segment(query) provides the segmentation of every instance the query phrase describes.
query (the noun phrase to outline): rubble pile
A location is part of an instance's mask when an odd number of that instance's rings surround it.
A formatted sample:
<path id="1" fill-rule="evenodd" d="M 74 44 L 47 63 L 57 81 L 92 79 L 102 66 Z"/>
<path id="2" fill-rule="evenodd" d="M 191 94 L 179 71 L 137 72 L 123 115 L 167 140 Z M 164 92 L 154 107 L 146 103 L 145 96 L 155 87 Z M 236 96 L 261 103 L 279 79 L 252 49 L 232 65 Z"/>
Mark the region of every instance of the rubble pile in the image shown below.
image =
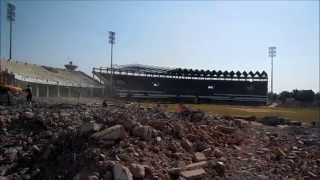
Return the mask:
<path id="1" fill-rule="evenodd" d="M 98 105 L 36 104 L 31 107 L 26 106 L 14 107 L 0 107 L 0 179 L 40 179 L 109 180 L 137 180 L 142 179 L 158 180 L 221 179 L 266 179 L 303 178 L 316 179 L 320 178 L 320 141 L 319 130 L 295 126 L 284 128 L 266 126 L 237 117 L 224 117 L 216 115 L 209 115 L 200 111 L 179 110 L 178 112 L 164 112 L 159 106 L 145 107 L 136 103 L 109 102 L 104 106 Z"/>

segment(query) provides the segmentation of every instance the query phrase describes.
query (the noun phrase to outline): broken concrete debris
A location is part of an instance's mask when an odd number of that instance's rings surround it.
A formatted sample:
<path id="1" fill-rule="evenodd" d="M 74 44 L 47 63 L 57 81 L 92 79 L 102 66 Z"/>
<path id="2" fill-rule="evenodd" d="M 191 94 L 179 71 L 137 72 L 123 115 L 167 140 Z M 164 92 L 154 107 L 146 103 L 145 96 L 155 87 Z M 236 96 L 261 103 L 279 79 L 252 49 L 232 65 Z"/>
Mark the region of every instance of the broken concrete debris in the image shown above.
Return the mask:
<path id="1" fill-rule="evenodd" d="M 186 170 L 181 172 L 180 175 L 183 178 L 188 179 L 186 180 L 200 179 L 206 175 L 206 173 L 204 169 L 200 168 L 201 169 L 190 170 Z"/>
<path id="2" fill-rule="evenodd" d="M 133 176 L 129 169 L 126 167 L 122 165 L 117 163 L 117 164 L 114 165 L 113 170 L 113 174 L 114 180 L 133 180 Z"/>
<path id="3" fill-rule="evenodd" d="M 202 161 L 206 160 L 206 157 L 204 153 L 200 152 L 196 152 L 194 155 L 194 161 L 199 162 L 197 161 Z"/>
<path id="4" fill-rule="evenodd" d="M 299 122 L 284 123 L 287 121 L 273 118 L 259 120 L 254 117 L 237 117 L 212 115 L 180 105 L 179 112 L 164 112 L 159 105 L 151 107 L 136 103 L 114 102 L 105 101 L 105 106 L 90 105 L 46 104 L 35 104 L 31 107 L 24 106 L 0 107 L 0 179 L 40 179 L 109 180 L 178 180 L 203 179 L 207 180 L 220 178 L 229 179 L 287 179 L 293 178 L 314 179 L 320 179 L 320 139 L 319 130 L 315 128 L 302 126 Z M 257 121 L 267 125 L 257 125 Z M 277 127 L 284 124 L 288 126 Z"/>
<path id="5" fill-rule="evenodd" d="M 144 178 L 145 176 L 145 166 L 139 164 L 133 163 L 130 165 L 130 169 L 133 175 L 133 177 L 138 178 Z"/>
<path id="6" fill-rule="evenodd" d="M 151 126 L 145 126 L 139 125 L 141 126 L 136 126 L 133 130 L 132 134 L 135 136 L 139 137 L 145 140 L 150 140 L 152 138 L 154 130 L 153 129 Z"/>
<path id="7" fill-rule="evenodd" d="M 126 134 L 124 127 L 121 125 L 116 125 L 111 127 L 95 133 L 91 135 L 92 138 L 102 140 L 120 140 L 124 138 Z"/>

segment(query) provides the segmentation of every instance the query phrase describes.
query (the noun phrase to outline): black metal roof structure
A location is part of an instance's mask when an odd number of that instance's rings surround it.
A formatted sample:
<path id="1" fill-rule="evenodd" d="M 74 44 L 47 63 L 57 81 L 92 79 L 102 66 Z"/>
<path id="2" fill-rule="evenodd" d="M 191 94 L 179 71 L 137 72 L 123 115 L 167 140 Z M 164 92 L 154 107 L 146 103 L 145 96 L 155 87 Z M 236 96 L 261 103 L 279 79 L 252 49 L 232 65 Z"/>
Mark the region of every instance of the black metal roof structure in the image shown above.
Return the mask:
<path id="1" fill-rule="evenodd" d="M 176 68 L 166 68 L 154 66 L 149 66 L 138 64 L 134 64 L 132 65 L 126 65 L 116 66 L 112 69 L 113 73 L 119 74 L 126 73 L 131 75 L 135 75 L 158 76 L 162 76 L 174 78 L 180 77 L 206 79 L 232 79 L 237 80 L 237 79 L 241 80 L 245 79 L 258 80 L 266 81 L 268 78 L 268 74 L 264 71 L 248 71 L 250 72 L 244 71 L 243 72 L 237 71 L 233 71 L 211 70 L 196 69 Z M 111 73 L 111 68 L 93 68 L 93 71 L 108 73 Z"/>

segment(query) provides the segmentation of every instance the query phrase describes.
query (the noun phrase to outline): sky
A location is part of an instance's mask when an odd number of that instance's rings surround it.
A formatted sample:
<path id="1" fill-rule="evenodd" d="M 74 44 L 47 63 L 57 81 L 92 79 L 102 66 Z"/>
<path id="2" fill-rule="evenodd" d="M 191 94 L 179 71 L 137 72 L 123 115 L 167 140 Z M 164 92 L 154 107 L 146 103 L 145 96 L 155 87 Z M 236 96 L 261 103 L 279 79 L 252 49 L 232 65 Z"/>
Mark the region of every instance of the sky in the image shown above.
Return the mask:
<path id="1" fill-rule="evenodd" d="M 311 89 L 318 91 L 319 81 L 319 1 L 193 1 L 62 1 L 16 0 L 16 21 L 14 25 L 14 50 L 13 57 L 18 60 L 37 64 L 61 67 L 71 59 L 80 69 L 90 74 L 92 67 L 109 66 L 110 62 L 110 47 L 108 43 L 108 31 L 116 31 L 116 43 L 114 47 L 114 63 L 119 65 L 136 63 L 159 66 L 217 70 L 249 71 L 264 70 L 270 74 L 271 61 L 268 55 L 268 46 L 277 46 L 277 55 L 274 59 L 274 92 L 296 89 Z"/>

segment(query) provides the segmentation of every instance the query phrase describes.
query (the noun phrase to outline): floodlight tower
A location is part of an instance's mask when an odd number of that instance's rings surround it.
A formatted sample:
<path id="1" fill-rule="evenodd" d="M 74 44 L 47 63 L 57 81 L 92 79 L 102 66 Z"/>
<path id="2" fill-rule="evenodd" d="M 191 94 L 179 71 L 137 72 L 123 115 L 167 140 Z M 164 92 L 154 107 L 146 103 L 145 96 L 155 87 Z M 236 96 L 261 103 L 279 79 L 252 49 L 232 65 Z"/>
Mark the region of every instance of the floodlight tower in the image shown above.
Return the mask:
<path id="1" fill-rule="evenodd" d="M 7 18 L 10 24 L 10 33 L 9 37 L 10 35 L 9 39 L 10 37 L 9 48 L 9 60 L 13 59 L 12 58 L 12 25 L 15 20 L 15 10 L 16 8 L 14 4 L 8 3 L 7 6 Z"/>
<path id="2" fill-rule="evenodd" d="M 271 46 L 270 48 L 269 46 L 269 57 L 271 57 L 271 92 L 273 95 L 273 57 L 276 57 L 276 48 L 275 46 Z"/>
<path id="3" fill-rule="evenodd" d="M 111 45 L 111 59 L 110 63 L 111 71 L 111 95 L 113 92 L 113 46 L 115 43 L 115 32 L 111 31 L 109 31 L 109 42 Z"/>

